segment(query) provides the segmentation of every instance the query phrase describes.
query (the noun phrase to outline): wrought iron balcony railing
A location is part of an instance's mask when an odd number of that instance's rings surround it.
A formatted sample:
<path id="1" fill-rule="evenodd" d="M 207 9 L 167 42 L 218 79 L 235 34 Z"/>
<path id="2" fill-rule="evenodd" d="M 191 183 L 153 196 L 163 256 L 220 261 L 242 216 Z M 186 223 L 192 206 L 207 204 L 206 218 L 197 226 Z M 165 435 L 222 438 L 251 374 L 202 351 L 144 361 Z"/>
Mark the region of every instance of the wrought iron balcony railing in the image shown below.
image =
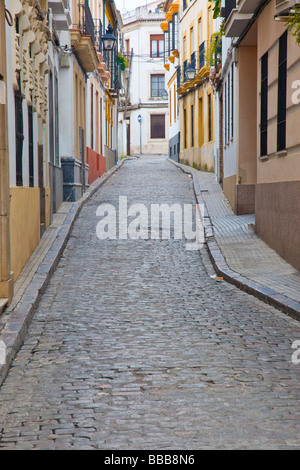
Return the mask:
<path id="1" fill-rule="evenodd" d="M 226 22 L 232 10 L 236 8 L 236 0 L 226 0 L 225 3 L 225 22 Z"/>
<path id="2" fill-rule="evenodd" d="M 217 69 L 217 65 L 221 63 L 221 50 L 222 45 L 220 40 L 217 37 L 213 39 L 215 42 L 213 45 L 212 41 L 203 41 L 200 45 L 198 50 L 191 54 L 190 60 L 185 60 L 183 63 L 183 68 L 177 67 L 177 84 L 178 88 L 183 84 L 189 81 L 186 71 L 190 67 L 195 70 L 195 75 L 198 74 L 205 66 L 209 69 L 213 68 Z M 207 70 L 204 72 L 207 73 Z"/>
<path id="3" fill-rule="evenodd" d="M 94 44 L 95 42 L 95 27 L 91 12 L 89 6 L 88 0 L 81 1 L 78 5 L 79 12 L 78 29 L 85 35 L 91 36 Z"/>

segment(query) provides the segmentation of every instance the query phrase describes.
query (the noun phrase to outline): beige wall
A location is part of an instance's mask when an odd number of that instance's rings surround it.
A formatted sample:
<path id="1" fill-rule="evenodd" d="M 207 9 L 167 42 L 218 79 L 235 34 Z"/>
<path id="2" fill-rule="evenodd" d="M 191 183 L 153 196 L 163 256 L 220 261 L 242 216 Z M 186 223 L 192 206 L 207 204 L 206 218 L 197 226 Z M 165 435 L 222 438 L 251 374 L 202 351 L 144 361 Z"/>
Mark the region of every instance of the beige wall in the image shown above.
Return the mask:
<path id="1" fill-rule="evenodd" d="M 286 154 L 277 154 L 277 99 L 278 83 L 277 79 L 278 75 L 278 39 L 283 34 L 286 28 L 285 24 L 274 20 L 274 0 L 267 5 L 259 17 L 257 22 L 258 40 L 257 51 L 258 49 L 258 60 L 268 49 L 269 53 L 268 72 L 269 77 L 268 104 L 268 154 L 269 158 L 266 162 L 258 159 L 257 172 L 257 183 L 265 183 L 300 180 L 300 134 L 299 130 L 300 114 L 300 105 L 292 103 L 292 96 L 295 91 L 292 87 L 293 82 L 300 79 L 300 49 L 292 35 L 288 33 L 287 77 L 287 106 L 286 129 L 286 142 L 287 150 Z M 258 82 L 260 82 L 260 66 L 258 61 Z M 258 110 L 260 105 L 260 97 L 258 92 Z M 259 157 L 259 144 L 258 146 L 257 156 Z M 258 133 L 259 131 L 259 115 L 258 117 Z"/>
<path id="2" fill-rule="evenodd" d="M 257 174 L 257 140 L 256 136 L 257 126 L 256 122 L 257 112 L 257 89 L 256 85 L 257 69 L 257 63 L 256 46 L 239 46 L 238 65 L 238 77 L 239 97 L 237 105 L 238 107 L 238 120 L 237 124 L 238 128 L 238 182 L 242 184 L 256 183 Z"/>
<path id="3" fill-rule="evenodd" d="M 17 279 L 27 261 L 38 244 L 40 240 L 40 195 L 39 188 L 17 187 L 12 187 L 10 191 L 11 196 L 10 209 L 11 255 L 11 267 L 14 274 L 14 280 Z"/>

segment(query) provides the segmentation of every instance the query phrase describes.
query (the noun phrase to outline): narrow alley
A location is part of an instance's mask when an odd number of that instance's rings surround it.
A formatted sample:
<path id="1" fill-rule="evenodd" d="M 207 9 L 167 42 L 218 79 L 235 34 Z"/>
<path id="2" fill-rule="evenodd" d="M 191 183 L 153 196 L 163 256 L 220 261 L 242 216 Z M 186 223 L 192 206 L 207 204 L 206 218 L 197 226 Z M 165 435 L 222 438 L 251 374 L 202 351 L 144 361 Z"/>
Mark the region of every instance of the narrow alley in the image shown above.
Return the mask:
<path id="1" fill-rule="evenodd" d="M 137 449 L 299 449 L 299 392 L 300 366 L 292 363 L 292 342 L 299 337 L 299 322 L 222 280 L 217 280 L 205 246 L 199 250 L 187 250 L 185 239 L 98 239 L 96 230 L 99 219 L 95 213 L 100 204 L 109 204 L 117 208 L 120 196 L 127 196 L 129 204 L 142 204 L 149 208 L 151 204 L 196 204 L 191 179 L 162 156 L 148 156 L 128 160 L 83 206 L 60 261 L 38 306 L 22 346 L 0 391 L 0 449 Z"/>

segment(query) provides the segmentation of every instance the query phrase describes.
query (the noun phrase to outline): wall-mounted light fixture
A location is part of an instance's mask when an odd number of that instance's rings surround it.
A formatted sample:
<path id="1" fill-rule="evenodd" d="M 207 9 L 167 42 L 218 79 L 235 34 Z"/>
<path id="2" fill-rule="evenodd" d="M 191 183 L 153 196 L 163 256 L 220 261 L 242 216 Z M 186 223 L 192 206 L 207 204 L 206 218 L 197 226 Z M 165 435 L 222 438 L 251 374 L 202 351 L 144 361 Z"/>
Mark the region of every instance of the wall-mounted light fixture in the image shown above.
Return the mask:
<path id="1" fill-rule="evenodd" d="M 111 25 L 112 24 L 109 24 L 105 34 L 102 37 L 103 46 L 104 50 L 110 51 L 114 48 L 116 40 L 115 36 L 113 34 L 113 29 Z"/>
<path id="2" fill-rule="evenodd" d="M 191 66 L 193 65 L 189 65 L 185 71 L 185 73 L 187 80 L 194 80 L 196 73 L 196 71 L 194 67 Z"/>

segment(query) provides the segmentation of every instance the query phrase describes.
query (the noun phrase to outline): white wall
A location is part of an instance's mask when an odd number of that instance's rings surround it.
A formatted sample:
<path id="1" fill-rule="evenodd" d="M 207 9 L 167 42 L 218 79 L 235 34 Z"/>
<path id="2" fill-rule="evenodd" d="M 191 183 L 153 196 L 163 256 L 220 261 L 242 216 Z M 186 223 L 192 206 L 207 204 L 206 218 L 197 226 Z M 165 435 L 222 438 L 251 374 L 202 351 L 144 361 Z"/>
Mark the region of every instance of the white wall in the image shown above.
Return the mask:
<path id="1" fill-rule="evenodd" d="M 133 47 L 133 56 L 130 86 L 130 102 L 132 107 L 137 109 L 129 109 L 131 132 L 131 153 L 134 154 L 140 153 L 140 125 L 138 121 L 138 115 L 142 115 L 142 149 L 143 153 L 168 153 L 169 128 L 168 121 L 168 111 L 167 102 L 159 98 L 151 98 L 151 74 L 165 74 L 164 62 L 163 58 L 150 58 L 150 38 L 151 34 L 163 34 L 160 25 L 164 18 L 163 14 L 160 21 L 135 22 L 124 26 L 123 30 L 124 38 L 124 46 L 128 38 L 130 42 L 130 51 Z M 150 129 L 150 114 L 165 114 L 165 139 L 151 139 Z"/>

